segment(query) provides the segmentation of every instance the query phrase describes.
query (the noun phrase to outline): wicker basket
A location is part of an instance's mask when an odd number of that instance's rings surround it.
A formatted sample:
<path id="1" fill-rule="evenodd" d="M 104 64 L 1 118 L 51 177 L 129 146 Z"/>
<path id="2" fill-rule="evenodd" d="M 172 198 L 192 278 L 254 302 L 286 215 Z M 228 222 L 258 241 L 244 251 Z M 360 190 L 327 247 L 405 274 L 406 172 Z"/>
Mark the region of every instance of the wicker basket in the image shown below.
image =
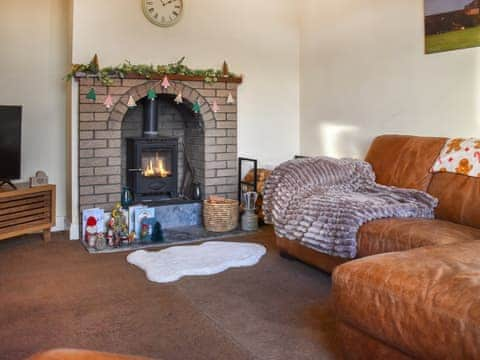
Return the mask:
<path id="1" fill-rule="evenodd" d="M 206 200 L 204 202 L 203 213 L 204 225 L 207 231 L 216 232 L 226 232 L 234 230 L 238 226 L 239 206 L 239 202 L 235 200 L 226 199 L 220 202 L 210 202 Z"/>

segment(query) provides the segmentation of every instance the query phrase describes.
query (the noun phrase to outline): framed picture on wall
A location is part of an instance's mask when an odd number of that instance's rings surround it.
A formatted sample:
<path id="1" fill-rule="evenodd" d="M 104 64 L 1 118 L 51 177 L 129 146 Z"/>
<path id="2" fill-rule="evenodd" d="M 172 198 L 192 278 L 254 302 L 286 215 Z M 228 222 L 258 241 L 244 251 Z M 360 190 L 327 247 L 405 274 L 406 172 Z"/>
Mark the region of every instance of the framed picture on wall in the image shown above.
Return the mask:
<path id="1" fill-rule="evenodd" d="M 424 0 L 425 6 L 425 50 L 427 54 L 474 47 L 480 46 L 480 0 Z"/>

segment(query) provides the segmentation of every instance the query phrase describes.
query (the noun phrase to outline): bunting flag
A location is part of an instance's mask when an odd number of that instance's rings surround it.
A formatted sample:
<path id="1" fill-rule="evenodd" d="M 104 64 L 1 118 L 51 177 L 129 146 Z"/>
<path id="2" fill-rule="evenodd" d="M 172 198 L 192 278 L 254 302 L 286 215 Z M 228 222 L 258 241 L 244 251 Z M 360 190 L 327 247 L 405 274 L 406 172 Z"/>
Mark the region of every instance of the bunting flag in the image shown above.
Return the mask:
<path id="1" fill-rule="evenodd" d="M 171 85 L 167 76 L 168 75 L 165 75 L 161 84 L 161 86 L 165 89 L 166 89 L 171 86 Z"/>
<path id="2" fill-rule="evenodd" d="M 181 90 L 177 95 L 175 99 L 174 98 L 174 102 L 177 104 L 179 104 L 183 103 L 183 96 Z"/>
<path id="3" fill-rule="evenodd" d="M 136 107 L 137 104 L 136 103 L 133 97 L 134 96 L 130 96 L 128 100 L 127 105 L 129 108 L 133 108 Z"/>
<path id="4" fill-rule="evenodd" d="M 105 98 L 104 104 L 107 109 L 111 109 L 113 106 L 113 100 L 111 95 L 107 95 L 106 100 Z"/>
<path id="5" fill-rule="evenodd" d="M 196 101 L 193 105 L 193 109 L 192 107 L 193 112 L 197 114 L 200 113 L 200 105 L 198 101 Z"/>
<path id="6" fill-rule="evenodd" d="M 157 95 L 154 89 L 153 90 L 152 88 L 148 90 L 147 94 L 147 98 L 152 101 L 156 99 L 157 97 Z"/>
<path id="7" fill-rule="evenodd" d="M 215 113 L 217 113 L 220 109 L 216 100 L 215 99 L 212 105 L 212 111 Z"/>
<path id="8" fill-rule="evenodd" d="M 227 98 L 227 104 L 234 104 L 235 102 L 235 100 L 231 92 L 230 92 Z"/>
<path id="9" fill-rule="evenodd" d="M 95 101 L 96 99 L 96 93 L 94 88 L 90 88 L 90 89 L 86 96 L 87 99 Z"/>

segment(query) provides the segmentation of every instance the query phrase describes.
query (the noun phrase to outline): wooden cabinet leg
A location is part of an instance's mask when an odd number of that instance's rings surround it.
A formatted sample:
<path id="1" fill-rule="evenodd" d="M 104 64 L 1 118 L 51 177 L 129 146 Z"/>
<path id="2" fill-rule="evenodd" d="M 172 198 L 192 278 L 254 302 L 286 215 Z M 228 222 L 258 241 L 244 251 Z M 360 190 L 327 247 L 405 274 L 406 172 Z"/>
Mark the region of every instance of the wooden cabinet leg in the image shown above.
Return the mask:
<path id="1" fill-rule="evenodd" d="M 47 229 L 43 230 L 43 238 L 44 242 L 49 242 L 51 239 L 51 231 L 50 229 Z"/>

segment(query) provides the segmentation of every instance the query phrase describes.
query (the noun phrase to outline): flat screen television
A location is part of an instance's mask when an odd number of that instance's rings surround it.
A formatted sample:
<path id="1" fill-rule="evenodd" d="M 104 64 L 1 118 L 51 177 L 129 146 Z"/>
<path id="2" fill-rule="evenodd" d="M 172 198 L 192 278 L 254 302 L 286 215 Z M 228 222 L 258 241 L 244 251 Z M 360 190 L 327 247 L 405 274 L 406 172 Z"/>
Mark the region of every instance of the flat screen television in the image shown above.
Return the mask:
<path id="1" fill-rule="evenodd" d="M 10 181 L 15 179 L 19 179 L 21 175 L 21 130 L 22 106 L 0 106 L 0 186 L 6 183 L 14 187 Z"/>

